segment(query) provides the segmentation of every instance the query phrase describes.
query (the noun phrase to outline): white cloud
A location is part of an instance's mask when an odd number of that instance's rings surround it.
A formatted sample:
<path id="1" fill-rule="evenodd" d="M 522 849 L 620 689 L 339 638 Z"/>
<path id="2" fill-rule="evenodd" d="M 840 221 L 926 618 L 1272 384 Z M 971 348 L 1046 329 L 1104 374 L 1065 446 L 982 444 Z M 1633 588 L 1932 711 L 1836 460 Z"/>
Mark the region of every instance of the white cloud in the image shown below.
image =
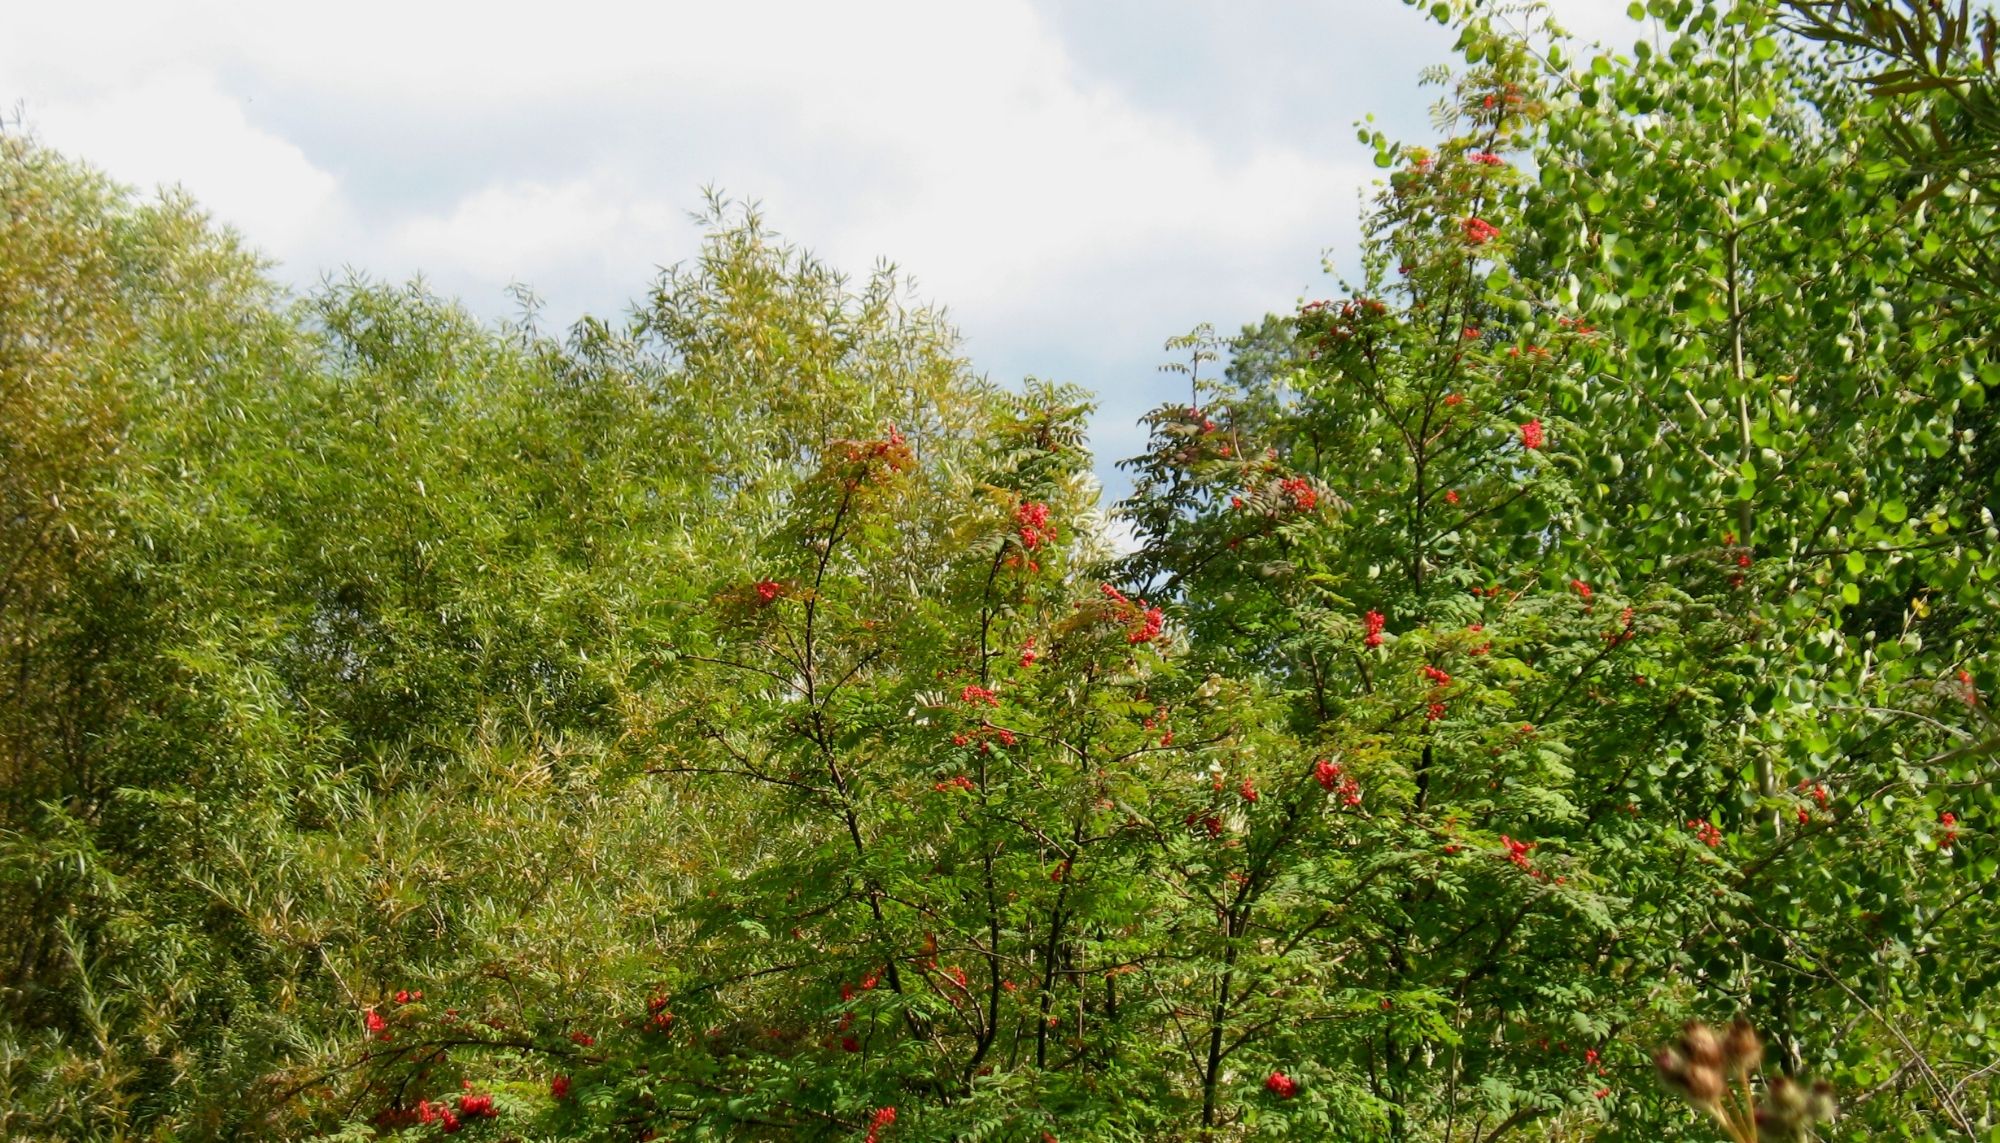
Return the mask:
<path id="1" fill-rule="evenodd" d="M 241 103 L 221 90 L 214 73 L 179 67 L 158 69 L 96 90 L 71 89 L 45 99 L 29 99 L 24 106 L 35 129 L 68 152 L 102 163 L 120 180 L 143 188 L 181 184 L 220 220 L 239 229 L 255 243 L 271 251 L 313 249 L 329 228 L 340 229 L 343 215 L 336 178 L 314 164 L 296 144 L 249 123 Z"/>
<path id="2" fill-rule="evenodd" d="M 1585 42 L 1601 44 L 1617 53 L 1628 53 L 1634 42 L 1649 32 L 1650 24 L 1633 21 L 1628 14 L 1629 0 L 1558 0 L 1551 5 L 1558 22 L 1564 29 Z"/>
<path id="3" fill-rule="evenodd" d="M 1238 250 L 1275 241 L 1340 211 L 1357 173 L 1341 159 L 1268 148 L 1245 163 L 1224 162 L 1213 142 L 1079 74 L 1054 32 L 1024 0 L 969 6 L 884 0 L 872 4 L 574 5 L 554 19 L 543 5 L 458 6 L 378 2 L 344 5 L 337 18 L 314 18 L 295 5 L 233 4 L 41 6 L 28 14 L 33 56 L 0 57 L 0 72 L 26 82 L 31 115 L 44 135 L 135 183 L 181 182 L 305 278 L 334 258 L 385 258 L 384 272 L 422 267 L 445 282 L 623 262 L 638 245 L 677 244 L 659 225 L 693 200 L 695 185 L 644 185 L 615 148 L 594 156 L 590 170 L 471 184 L 457 201 L 414 212 L 388 204 L 346 226 L 335 179 L 294 145 L 253 123 L 231 87 L 337 102 L 393 138 L 411 117 L 456 124 L 489 140 L 541 104 L 580 109 L 566 129 L 589 131 L 588 116 L 656 115 L 665 147 L 709 117 L 740 127 L 687 165 L 707 175 L 760 174 L 770 184 L 733 188 L 771 201 L 780 224 L 849 266 L 892 255 L 959 307 L 1033 315 L 1078 267 L 1174 244 Z M 812 139 L 815 151 L 847 156 L 837 184 L 821 180 L 810 155 L 762 154 L 770 139 Z M 328 156 L 330 165 L 353 172 L 367 155 Z M 359 231 L 362 249 L 338 252 L 331 240 Z M 525 134 L 517 144 L 529 151 L 548 142 Z"/>
<path id="4" fill-rule="evenodd" d="M 13 12 L 0 49 L 0 101 L 24 98 L 30 122 L 50 142 L 139 185 L 178 181 L 306 284 L 346 263 L 392 279 L 418 272 L 486 312 L 504 311 L 503 286 L 524 280 L 550 301 L 553 318 L 614 307 L 643 289 L 655 266 L 690 255 L 696 238 L 684 215 L 705 182 L 763 201 L 776 227 L 852 271 L 892 257 L 960 318 L 976 360 L 1004 380 L 1032 370 L 1104 389 L 1107 426 L 1124 424 L 1166 386 L 1152 372 L 1160 340 L 1206 318 L 1224 328 L 1323 286 L 1318 253 L 1353 236 L 1357 191 L 1376 175 L 1358 145 L 1336 141 L 1360 114 L 1426 102 L 1413 73 L 1443 49 L 1419 16 L 1392 0 L 1336 0 L 1337 12 L 1267 2 L 1217 14 L 1184 6 L 1187 34 L 1174 42 L 1175 2 L 1061 17 L 1029 0 L 697 3 L 449 4 L 356 0 L 337 9 L 265 2 L 71 2 Z M 1630 41 L 1622 0 L 1561 0 L 1577 31 Z M 1301 11 L 1343 32 L 1303 57 L 1289 40 Z M 1142 50 L 1075 51 L 1085 31 L 1113 50 L 1136 20 L 1150 35 Z M 1256 129 L 1190 107 L 1257 108 Z M 1220 43 L 1200 30 L 1222 18 L 1247 32 Z M 1300 82 L 1301 62 L 1324 69 L 1323 86 Z M 1383 71 L 1407 73 L 1402 88 L 1378 89 Z M 1272 95 L 1229 102 L 1264 81 Z M 1185 94 L 1212 81 L 1213 99 Z M 1113 456 L 1135 435 L 1114 433 Z"/>
<path id="5" fill-rule="evenodd" d="M 403 220 L 386 237 L 384 254 L 423 266 L 447 266 L 462 275 L 493 284 L 534 283 L 537 270 L 553 271 L 564 277 L 614 274 L 622 269 L 613 252 L 632 248 L 657 249 L 682 241 L 686 228 L 685 216 L 646 197 L 634 195 L 616 182 L 578 178 L 555 184 L 512 182 L 482 187 L 441 212 L 416 215 Z"/>

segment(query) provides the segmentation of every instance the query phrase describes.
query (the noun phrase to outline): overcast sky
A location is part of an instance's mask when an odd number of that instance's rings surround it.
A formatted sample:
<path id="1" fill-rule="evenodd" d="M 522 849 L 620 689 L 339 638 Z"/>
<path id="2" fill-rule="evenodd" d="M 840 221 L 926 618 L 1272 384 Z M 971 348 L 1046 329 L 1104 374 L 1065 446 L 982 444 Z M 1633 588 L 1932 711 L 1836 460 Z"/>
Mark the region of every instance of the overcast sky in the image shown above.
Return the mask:
<path id="1" fill-rule="evenodd" d="M 775 230 L 856 274 L 887 258 L 914 276 L 923 295 L 949 308 L 976 369 L 1007 383 L 1030 374 L 1081 383 L 1101 395 L 1093 442 L 1113 494 L 1126 486 L 1110 465 L 1142 444 L 1134 418 L 1182 387 L 1157 371 L 1163 340 L 1206 320 L 1223 332 L 1332 289 L 1321 256 L 1352 269 L 1361 194 L 1377 174 L 1353 124 L 1370 113 L 1395 137 L 1424 142 L 1433 90 L 1418 87 L 1419 69 L 1449 59 L 1450 35 L 1397 0 L 943 0 L 482 3 L 64 3 L 15 5 L 0 39 L 0 97 L 46 142 L 143 189 L 177 182 L 274 260 L 280 277 L 302 289 L 347 266 L 390 280 L 418 274 L 484 316 L 509 314 L 508 283 L 530 284 L 556 319 L 622 311 L 662 267 L 690 256 L 699 237 L 688 217 L 706 184 L 761 202 Z M 1624 0 L 1553 0 L 1571 30 L 1630 48 Z"/>

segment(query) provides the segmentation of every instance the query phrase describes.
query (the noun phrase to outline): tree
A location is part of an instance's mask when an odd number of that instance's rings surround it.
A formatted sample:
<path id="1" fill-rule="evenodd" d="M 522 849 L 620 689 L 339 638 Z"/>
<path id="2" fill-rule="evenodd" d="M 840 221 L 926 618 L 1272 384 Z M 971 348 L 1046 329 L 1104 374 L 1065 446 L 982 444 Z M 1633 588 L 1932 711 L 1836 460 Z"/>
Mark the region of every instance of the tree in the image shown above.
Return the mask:
<path id="1" fill-rule="evenodd" d="M 1786 26 L 1849 57 L 1849 66 L 1861 72 L 1884 117 L 1880 126 L 1887 157 L 1915 177 L 1905 192 L 1904 209 L 1921 217 L 1946 214 L 1973 239 L 1964 243 L 1926 243 L 1917 256 L 1928 274 L 1960 295 L 1959 305 L 1977 309 L 1973 322 L 1988 330 L 1995 328 L 1993 283 L 2000 278 L 2000 264 L 1994 257 L 1993 199 L 2000 190 L 2000 81 L 1995 71 L 1996 18 L 1990 7 L 1975 9 L 1970 0 L 1951 5 L 1905 0 L 1789 0 L 1779 11 Z M 1990 338 L 1982 346 L 1990 356 L 1996 348 Z"/>
<path id="2" fill-rule="evenodd" d="M 1433 152 L 1379 146 L 1382 164 L 1399 167 L 1378 212 L 1377 253 L 1358 297 L 1302 310 L 1298 328 L 1318 356 L 1285 383 L 1300 395 L 1278 429 L 1196 453 L 1190 423 L 1228 425 L 1229 391 L 1200 411 L 1162 409 L 1135 485 L 1145 544 L 1132 567 L 1187 605 L 1197 653 L 1273 673 L 1298 695 L 1298 721 L 1337 742 L 1359 738 L 1348 718 L 1386 669 L 1352 653 L 1420 640 L 1428 681 L 1454 686 L 1380 715 L 1437 714 L 1422 734 L 1387 737 L 1380 766 L 1409 783 L 1395 810 L 1407 828 L 1461 821 L 1562 853 L 1571 898 L 1588 898 L 1587 923 L 1546 947 L 1598 949 L 1601 961 L 1569 975 L 1502 942 L 1491 966 L 1426 957 L 1474 932 L 1508 931 L 1505 894 L 1449 894 L 1405 852 L 1406 896 L 1354 910 L 1359 930 L 1399 951 L 1377 987 L 1431 986 L 1451 1035 L 1409 1029 L 1348 1056 L 1387 1110 L 1389 1134 L 1450 1133 L 1460 1090 L 1490 1119 L 1514 1126 L 1565 1110 L 1551 1076 L 1472 1050 L 1545 1019 L 1587 1036 L 1672 1023 L 1708 1004 L 1777 1010 L 1789 1067 L 1814 1066 L 1872 1097 L 1859 1111 L 1872 1122 L 1969 1127 L 1968 1086 L 1988 1074 L 1978 1033 L 1935 1015 L 1944 997 L 1981 989 L 1983 937 L 1959 909 L 1980 874 L 1957 864 L 1959 822 L 1986 812 L 1991 760 L 1975 662 L 1992 564 L 1988 486 L 1940 482 L 1940 468 L 1972 457 L 1963 418 L 1982 401 L 1971 351 L 1980 334 L 1916 268 L 1892 180 L 1864 157 L 1882 141 L 1834 77 L 1766 35 L 1758 7 L 1660 5 L 1670 48 L 1569 65 L 1566 42 L 1525 42 L 1470 5 L 1457 13 L 1472 71 L 1442 107 L 1465 131 Z M 1546 769 L 1493 774 L 1531 789 L 1528 803 L 1464 800 L 1465 724 L 1489 752 L 1502 703 L 1529 710 Z M 1937 994 L 1907 998 L 1936 1038 L 1904 1036 L 1907 1020 L 1867 991 L 1886 962 L 1916 973 L 1919 948 Z M 1567 580 L 1571 604 L 1631 606 L 1595 633 L 1550 622 Z M 1610 1113 L 1665 1132 L 1673 1110 L 1606 1084 Z M 1529 151 L 1533 181 L 1515 182 L 1501 164 L 1509 143 Z M 1334 523 L 1298 512 L 1298 492 L 1339 500 Z M 1530 983 L 1534 1002 L 1474 988 L 1489 976 Z M 1454 601 L 1467 587 L 1502 586 L 1505 608 Z M 1626 974 L 1653 982 L 1651 996 L 1605 985 Z M 1474 620 L 1476 657 L 1448 633 Z M 1568 1115 L 1594 1111 L 1573 1080 Z"/>
<path id="3" fill-rule="evenodd" d="M 1594 363 L 1628 406 L 1592 428 L 1606 446 L 1593 508 L 1636 573 L 1685 568 L 1706 536 L 1741 546 L 1749 641 L 1737 651 L 1745 683 L 1724 696 L 1754 750 L 1755 789 L 1733 791 L 1745 825 L 1765 814 L 1742 886 L 1751 903 L 1717 927 L 1706 979 L 1779 1016 L 1789 1066 L 1814 1069 L 1871 1098 L 1854 1112 L 1880 1131 L 1913 1121 L 1968 1133 L 1978 1118 L 1965 1099 L 1990 1058 L 1983 1041 L 1939 1028 L 1941 1008 L 1983 1024 L 1985 970 L 1974 966 L 1987 939 L 1959 908 L 1967 859 L 1952 843 L 1960 820 L 1989 814 L 1993 737 L 1981 704 L 1993 579 L 1992 487 L 1980 455 L 1986 323 L 1928 269 L 1927 248 L 1973 243 L 1985 222 L 1976 211 L 1921 218 L 1903 209 L 1910 184 L 1891 162 L 1895 134 L 1814 55 L 1772 36 L 1769 9 L 1754 5 L 1658 5 L 1664 52 L 1639 45 L 1629 66 L 1607 58 L 1576 70 L 1573 112 L 1551 114 L 1549 140 L 1576 158 L 1541 163 L 1546 209 L 1528 216 L 1554 281 L 1570 274 L 1609 335 Z M 1780 799 L 1801 787 L 1832 792 L 1834 820 L 1792 829 Z M 1905 972 L 1911 984 L 1892 998 L 1881 995 L 1882 972 Z"/>
<path id="4" fill-rule="evenodd" d="M 1168 344 L 1189 394 L 1154 411 L 1126 505 L 1140 549 L 1115 560 L 1101 536 L 1078 389 L 1036 381 L 1005 391 L 973 377 L 948 326 L 886 271 L 851 282 L 718 196 L 699 257 L 663 275 L 625 322 L 486 327 L 424 290 L 351 279 L 290 300 L 184 202 L 150 206 L 25 142 L 0 153 L 0 401 L 3 665 L 0 900 L 43 925 L 0 935 L 0 1129 L 19 1138 L 1043 1138 L 1707 1138 L 1677 1092 L 1743 1137 L 1754 1099 L 1711 1091 L 1727 1077 L 1824 1112 L 1830 1083 L 1856 1136 L 1973 1137 L 1991 1130 L 1994 921 L 1977 907 L 1995 871 L 1991 627 L 2000 603 L 1984 425 L 1986 323 L 1931 255 L 1978 240 L 1985 217 L 1944 191 L 1907 210 L 1930 176 L 1897 158 L 1901 128 L 1761 5 L 1657 0 L 1653 39 L 1596 59 L 1514 9 L 1445 0 L 1467 67 L 1438 73 L 1440 141 L 1419 149 L 1364 131 L 1382 170 L 1360 281 L 1222 343 L 1206 326 Z"/>

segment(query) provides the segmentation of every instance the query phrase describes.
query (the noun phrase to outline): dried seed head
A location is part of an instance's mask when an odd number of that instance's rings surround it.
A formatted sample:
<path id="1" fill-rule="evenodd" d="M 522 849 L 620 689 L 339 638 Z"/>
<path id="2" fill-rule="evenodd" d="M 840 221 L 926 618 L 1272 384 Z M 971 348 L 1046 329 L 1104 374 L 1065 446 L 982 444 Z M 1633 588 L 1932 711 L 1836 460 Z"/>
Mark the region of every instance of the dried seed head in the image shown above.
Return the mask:
<path id="1" fill-rule="evenodd" d="M 1663 1046 L 1655 1052 L 1654 1061 L 1660 1080 L 1665 1086 L 1679 1094 L 1686 1094 L 1686 1082 L 1687 1060 L 1678 1049 L 1672 1046 Z"/>
<path id="2" fill-rule="evenodd" d="M 1759 1114 L 1760 1123 L 1788 1133 L 1797 1132 L 1808 1122 L 1807 1113 L 1808 1094 L 1806 1088 L 1781 1075 L 1772 1078 L 1766 1086 Z"/>
<path id="3" fill-rule="evenodd" d="M 1724 1077 L 1719 1069 L 1712 1066 L 1696 1065 L 1689 1068 L 1686 1074 L 1686 1097 L 1699 1107 L 1711 1107 L 1719 1100 L 1725 1089 Z"/>
<path id="4" fill-rule="evenodd" d="M 1761 1040 L 1753 1025 L 1746 1018 L 1738 1016 L 1723 1039 L 1723 1050 L 1726 1060 L 1728 1072 L 1732 1075 L 1754 1074 L 1761 1065 L 1763 1048 Z"/>
<path id="5" fill-rule="evenodd" d="M 1681 1048 L 1693 1065 L 1719 1069 L 1724 1060 L 1722 1044 L 1711 1028 L 1698 1021 L 1690 1021 L 1683 1028 Z"/>

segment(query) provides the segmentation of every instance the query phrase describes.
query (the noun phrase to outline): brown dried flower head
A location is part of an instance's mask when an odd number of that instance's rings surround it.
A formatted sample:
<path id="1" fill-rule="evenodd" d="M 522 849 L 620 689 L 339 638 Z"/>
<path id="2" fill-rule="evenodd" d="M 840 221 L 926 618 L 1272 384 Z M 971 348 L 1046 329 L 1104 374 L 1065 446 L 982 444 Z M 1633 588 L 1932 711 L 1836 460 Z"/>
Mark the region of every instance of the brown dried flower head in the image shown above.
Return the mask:
<path id="1" fill-rule="evenodd" d="M 1779 1137 L 1796 1137 L 1811 1130 L 1815 1124 L 1833 1121 L 1839 1110 L 1833 1087 L 1824 1081 L 1809 1085 L 1782 1074 L 1766 1079 L 1760 1098 L 1753 1106 L 1750 1078 L 1761 1070 L 1764 1044 L 1750 1020 L 1739 1016 L 1722 1035 L 1701 1021 L 1689 1021 L 1678 1039 L 1656 1051 L 1654 1061 L 1663 1086 L 1719 1120 L 1737 1140 L 1755 1139 L 1768 1132 L 1781 1133 Z M 1741 1079 L 1741 1101 L 1730 1098 L 1730 1080 Z"/>
<path id="2" fill-rule="evenodd" d="M 1816 1121 L 1830 1123 L 1837 1119 L 1839 1114 L 1839 1107 L 1834 1088 L 1830 1081 L 1820 1080 L 1813 1083 L 1807 1107 L 1808 1114 Z"/>
<path id="3" fill-rule="evenodd" d="M 1680 1094 L 1685 1094 L 1686 1085 L 1685 1081 L 1687 1062 L 1676 1047 L 1663 1046 L 1654 1053 L 1654 1063 L 1660 1080 L 1665 1087 Z"/>
<path id="4" fill-rule="evenodd" d="M 1722 1042 L 1708 1025 L 1698 1021 L 1689 1021 L 1683 1028 L 1681 1048 L 1691 1063 L 1696 1066 L 1719 1068 L 1725 1063 Z"/>
<path id="5" fill-rule="evenodd" d="M 1714 1105 L 1721 1097 L 1725 1089 L 1725 1080 L 1719 1068 L 1697 1064 L 1689 1068 L 1686 1074 L 1686 1097 L 1697 1106 L 1706 1107 Z"/>
<path id="6" fill-rule="evenodd" d="M 1763 1050 L 1762 1042 L 1754 1027 L 1746 1018 L 1738 1016 L 1724 1037 L 1722 1046 L 1728 1074 L 1732 1076 L 1755 1074 L 1761 1066 Z"/>

